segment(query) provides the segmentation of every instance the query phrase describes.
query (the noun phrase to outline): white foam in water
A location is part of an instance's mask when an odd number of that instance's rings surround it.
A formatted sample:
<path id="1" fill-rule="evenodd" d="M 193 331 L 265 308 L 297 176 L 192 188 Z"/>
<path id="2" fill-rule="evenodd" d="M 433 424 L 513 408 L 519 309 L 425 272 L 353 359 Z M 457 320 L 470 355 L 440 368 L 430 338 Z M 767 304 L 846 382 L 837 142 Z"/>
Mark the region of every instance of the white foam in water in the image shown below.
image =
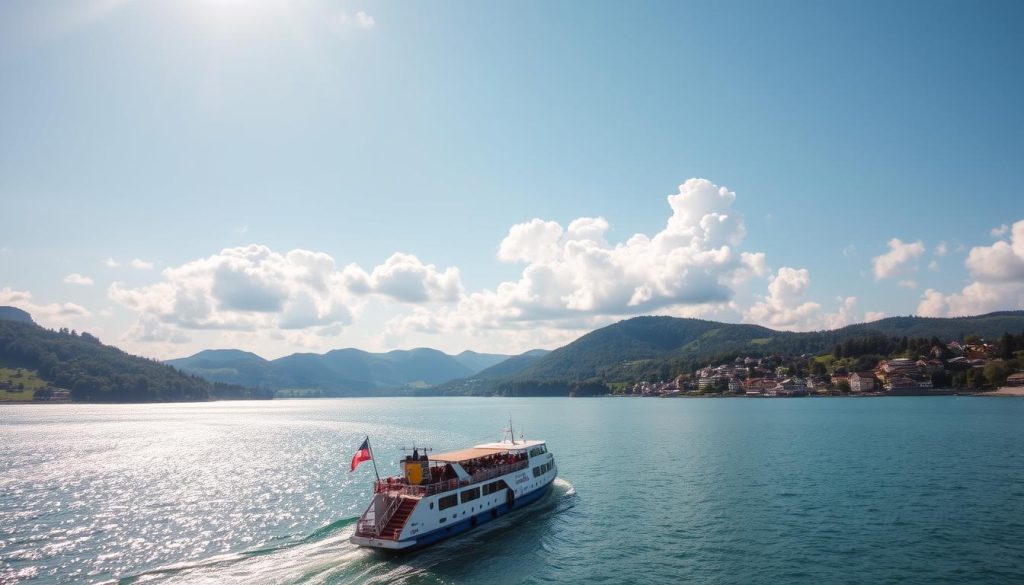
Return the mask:
<path id="1" fill-rule="evenodd" d="M 135 583 L 150 583 L 170 580 L 176 583 L 215 583 L 236 584 L 267 583 L 361 583 L 367 584 L 404 582 L 413 577 L 428 577 L 431 568 L 442 562 L 474 557 L 474 546 L 483 546 L 492 533 L 505 531 L 514 523 L 528 516 L 561 511 L 566 499 L 574 497 L 576 492 L 572 484 L 561 478 L 555 478 L 552 494 L 533 505 L 488 523 L 469 533 L 447 540 L 421 551 L 402 556 L 393 556 L 357 547 L 348 541 L 354 529 L 354 523 L 315 540 L 286 544 L 279 547 L 213 557 L 197 563 L 168 566 L 128 579 Z"/>

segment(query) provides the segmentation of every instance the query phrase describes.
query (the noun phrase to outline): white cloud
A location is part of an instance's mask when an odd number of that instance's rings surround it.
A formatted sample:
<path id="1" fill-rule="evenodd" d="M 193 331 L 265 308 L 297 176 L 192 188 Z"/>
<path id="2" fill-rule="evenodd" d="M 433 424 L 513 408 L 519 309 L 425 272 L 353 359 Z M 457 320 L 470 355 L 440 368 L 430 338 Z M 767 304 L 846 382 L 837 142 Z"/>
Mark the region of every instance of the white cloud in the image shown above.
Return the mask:
<path id="1" fill-rule="evenodd" d="M 844 257 L 848 257 L 853 256 L 857 251 L 857 247 L 853 244 L 849 244 L 843 248 L 841 252 Z"/>
<path id="2" fill-rule="evenodd" d="M 965 264 L 975 279 L 993 282 L 1007 282 L 1024 281 L 1024 219 L 1013 224 L 1010 242 L 999 241 L 990 246 L 975 247 L 970 250 Z"/>
<path id="3" fill-rule="evenodd" d="M 898 286 L 909 289 L 917 289 L 917 281 L 910 279 L 906 279 L 898 281 Z"/>
<path id="4" fill-rule="evenodd" d="M 342 273 L 342 278 L 347 288 L 356 293 L 375 293 L 389 297 L 402 302 L 417 303 L 432 301 L 443 302 L 453 302 L 459 299 L 463 291 L 458 268 L 447 268 L 443 273 L 432 264 L 425 265 L 414 255 L 395 253 L 382 264 L 374 268 L 370 274 L 354 264 L 347 266 Z"/>
<path id="5" fill-rule="evenodd" d="M 940 257 L 944 257 L 948 252 L 948 247 L 946 241 L 941 241 L 936 247 L 934 251 L 935 256 Z"/>
<path id="6" fill-rule="evenodd" d="M 91 316 L 90 312 L 80 305 L 68 302 L 61 303 L 38 304 L 33 302 L 31 293 L 27 291 L 20 291 L 14 290 L 9 287 L 3 287 L 0 291 L 0 305 L 14 306 L 29 312 L 35 321 L 45 326 L 51 327 L 68 325 L 73 320 Z"/>
<path id="7" fill-rule="evenodd" d="M 137 258 L 130 261 L 130 266 L 138 270 L 151 270 L 154 266 L 152 262 L 150 262 Z"/>
<path id="8" fill-rule="evenodd" d="M 84 276 L 78 273 L 71 273 L 65 277 L 63 281 L 66 283 L 80 285 L 90 285 L 94 284 L 93 279 L 87 276 Z"/>
<path id="9" fill-rule="evenodd" d="M 971 249 L 965 262 L 973 280 L 958 293 L 945 294 L 933 289 L 926 290 L 918 307 L 917 313 L 927 316 L 958 316 L 979 314 L 999 310 L 1024 308 L 1024 220 L 1020 220 L 1002 232 L 1010 232 L 1010 242 L 998 241 L 990 246 L 979 246 Z"/>
<path id="10" fill-rule="evenodd" d="M 360 28 L 367 30 L 372 29 L 375 25 L 375 19 L 364 11 L 360 11 L 356 13 L 355 18 L 356 22 Z"/>
<path id="11" fill-rule="evenodd" d="M 922 242 L 905 243 L 895 237 L 888 242 L 889 252 L 873 258 L 873 266 L 875 281 L 915 272 L 917 270 L 916 261 L 924 252 L 925 248 Z"/>
<path id="12" fill-rule="evenodd" d="M 1000 238 L 1006 235 L 1009 229 L 1009 225 L 1003 224 L 999 226 L 990 230 L 990 236 Z"/>
<path id="13" fill-rule="evenodd" d="M 816 329 L 842 326 L 856 321 L 856 297 L 840 298 L 837 312 L 827 313 L 805 297 L 810 280 L 808 270 L 783 267 L 772 277 L 767 295 L 745 310 L 733 298 L 749 279 L 769 276 L 765 253 L 739 250 L 746 233 L 742 216 L 733 209 L 736 194 L 703 179 L 691 179 L 679 186 L 679 192 L 666 198 L 672 211 L 664 229 L 652 235 L 635 234 L 622 242 L 608 242 L 609 221 L 601 217 L 581 217 L 564 226 L 558 222 L 537 218 L 512 226 L 496 251 L 500 261 L 524 264 L 520 277 L 487 289 L 462 295 L 457 303 L 436 307 L 419 307 L 410 314 L 398 315 L 386 324 L 385 336 L 392 340 L 418 334 L 461 333 L 488 339 L 503 335 L 512 345 L 545 333 L 549 339 L 575 336 L 625 317 L 653 313 L 692 317 L 738 319 L 786 329 Z"/>
<path id="14" fill-rule="evenodd" d="M 529 222 L 515 225 L 511 227 L 508 234 L 502 241 L 499 247 L 498 258 L 505 262 L 547 262 L 557 258 L 559 250 L 559 243 L 563 234 L 563 227 L 555 221 L 545 221 L 535 218 Z"/>
<path id="15" fill-rule="evenodd" d="M 130 340 L 179 342 L 185 338 L 173 332 L 177 329 L 201 329 L 258 332 L 286 330 L 312 330 L 322 336 L 336 335 L 349 323 L 363 303 L 361 296 L 375 294 L 409 303 L 457 300 L 462 290 L 457 269 L 450 268 L 442 272 L 410 255 L 397 253 L 368 273 L 353 263 L 339 272 L 333 258 L 325 253 L 297 250 L 282 254 L 260 245 L 225 249 L 207 258 L 198 259 L 163 271 L 161 282 L 133 289 L 116 282 L 108 290 L 108 297 L 139 314 L 139 323 L 128 332 Z"/>
<path id="16" fill-rule="evenodd" d="M 344 11 L 340 11 L 335 13 L 327 19 L 328 27 L 333 34 L 343 37 L 348 35 L 354 28 L 368 31 L 376 26 L 376 21 L 374 17 L 363 11 L 358 11 L 353 17 Z"/>
<path id="17" fill-rule="evenodd" d="M 838 306 L 836 311 L 831 313 L 823 312 L 821 304 L 805 300 L 811 281 L 809 271 L 805 269 L 796 269 L 788 267 L 781 267 L 768 285 L 768 294 L 743 312 L 743 318 L 745 322 L 758 324 L 776 329 L 802 331 L 837 329 L 854 323 L 881 318 L 885 314 L 878 312 L 868 312 L 862 317 L 857 309 L 858 299 L 854 296 L 836 298 Z"/>
<path id="18" fill-rule="evenodd" d="M 180 330 L 164 323 L 154 314 L 143 314 L 136 323 L 126 333 L 124 337 L 135 341 L 180 344 L 192 340 L 189 336 Z"/>
<path id="19" fill-rule="evenodd" d="M 425 307 L 395 318 L 387 325 L 394 338 L 403 333 L 469 332 L 473 335 L 496 335 L 501 332 L 520 341 L 545 330 L 549 338 L 572 335 L 633 315 L 655 312 L 687 316 L 741 315 L 732 302 L 735 290 L 749 279 L 768 275 L 765 253 L 740 251 L 746 231 L 742 216 L 732 208 L 736 194 L 703 179 L 690 179 L 680 186 L 678 193 L 666 197 L 671 213 L 664 229 L 652 235 L 635 234 L 623 242 L 611 243 L 606 239 L 611 224 L 603 217 L 579 217 L 563 227 L 560 223 L 537 218 L 512 226 L 496 251 L 499 260 L 524 264 L 520 278 L 462 296 L 457 304 L 430 309 Z"/>
<path id="20" fill-rule="evenodd" d="M 109 268 L 116 268 L 120 266 L 120 262 L 112 258 L 108 258 L 104 261 L 104 265 L 108 267 Z"/>
<path id="21" fill-rule="evenodd" d="M 960 293 L 944 294 L 931 288 L 926 290 L 916 312 L 923 316 L 965 316 L 982 314 L 998 310 L 1024 309 L 1024 283 L 1004 284 L 997 284 L 982 282 L 973 282 L 962 289 Z"/>
<path id="22" fill-rule="evenodd" d="M 812 323 L 817 323 L 820 317 L 820 304 L 803 300 L 810 281 L 809 271 L 805 269 L 796 269 L 788 267 L 780 267 L 768 287 L 769 294 L 747 310 L 744 315 L 745 321 L 779 329 L 804 329 L 813 328 Z"/>

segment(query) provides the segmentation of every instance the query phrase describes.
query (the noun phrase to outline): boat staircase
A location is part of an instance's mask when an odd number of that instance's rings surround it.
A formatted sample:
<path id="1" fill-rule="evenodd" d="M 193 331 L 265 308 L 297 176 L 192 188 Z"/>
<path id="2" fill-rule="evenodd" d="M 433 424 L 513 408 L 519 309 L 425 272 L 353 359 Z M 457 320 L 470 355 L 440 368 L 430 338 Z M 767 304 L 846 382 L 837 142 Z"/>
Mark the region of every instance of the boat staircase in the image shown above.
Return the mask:
<path id="1" fill-rule="evenodd" d="M 418 498 L 413 498 L 401 497 L 398 506 L 384 524 L 379 530 L 379 538 L 393 540 L 397 540 L 405 524 L 419 500 Z"/>

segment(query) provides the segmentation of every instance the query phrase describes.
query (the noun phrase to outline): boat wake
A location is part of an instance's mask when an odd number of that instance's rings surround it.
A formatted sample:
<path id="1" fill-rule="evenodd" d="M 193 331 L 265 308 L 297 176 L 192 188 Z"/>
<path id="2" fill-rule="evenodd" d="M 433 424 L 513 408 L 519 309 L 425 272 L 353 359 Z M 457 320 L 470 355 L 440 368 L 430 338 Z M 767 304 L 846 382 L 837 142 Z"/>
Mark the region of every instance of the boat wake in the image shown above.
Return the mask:
<path id="1" fill-rule="evenodd" d="M 492 521 L 471 532 L 442 542 L 421 551 L 402 556 L 397 556 L 357 547 L 348 541 L 358 517 L 342 519 L 320 528 L 303 538 L 280 545 L 213 557 L 194 563 L 175 564 L 121 579 L 122 585 L 172 581 L 176 583 L 314 583 L 324 584 L 345 583 L 437 583 L 450 582 L 490 554 L 506 555 L 518 548 L 521 554 L 527 554 L 539 547 L 544 535 L 561 514 L 575 506 L 575 488 L 564 479 L 556 478 L 551 493 L 535 504 Z M 503 548 L 500 552 L 486 544 L 500 539 Z"/>

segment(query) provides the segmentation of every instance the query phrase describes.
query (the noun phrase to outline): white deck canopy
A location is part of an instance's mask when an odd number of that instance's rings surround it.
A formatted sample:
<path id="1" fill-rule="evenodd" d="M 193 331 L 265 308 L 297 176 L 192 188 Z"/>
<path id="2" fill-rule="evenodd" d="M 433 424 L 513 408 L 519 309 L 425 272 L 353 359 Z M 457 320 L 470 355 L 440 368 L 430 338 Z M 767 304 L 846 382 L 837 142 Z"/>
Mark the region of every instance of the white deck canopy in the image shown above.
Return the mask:
<path id="1" fill-rule="evenodd" d="M 523 440 L 513 443 L 507 441 L 488 443 L 477 445 L 471 448 L 430 455 L 428 460 L 436 462 L 457 463 L 487 456 L 502 452 L 519 452 L 539 445 L 543 445 L 546 441 L 536 440 Z"/>

